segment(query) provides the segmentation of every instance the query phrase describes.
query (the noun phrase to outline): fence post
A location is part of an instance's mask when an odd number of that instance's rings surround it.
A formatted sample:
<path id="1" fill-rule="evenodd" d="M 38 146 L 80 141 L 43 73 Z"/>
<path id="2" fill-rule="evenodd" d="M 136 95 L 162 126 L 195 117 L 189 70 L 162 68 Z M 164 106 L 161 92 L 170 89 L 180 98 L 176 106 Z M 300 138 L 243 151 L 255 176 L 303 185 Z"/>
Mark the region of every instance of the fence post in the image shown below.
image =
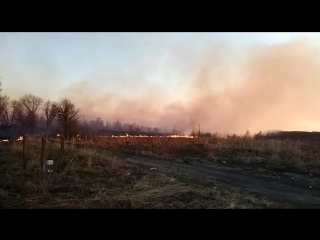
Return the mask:
<path id="1" fill-rule="evenodd" d="M 70 145 L 73 150 L 75 143 L 75 137 L 73 137 L 72 136 Z"/>
<path id="2" fill-rule="evenodd" d="M 42 146 L 41 161 L 41 168 L 44 173 L 46 170 L 45 162 L 46 160 L 46 137 L 43 137 L 42 140 Z"/>
<path id="3" fill-rule="evenodd" d="M 61 140 L 61 154 L 65 153 L 64 152 L 64 138 L 62 135 Z"/>
<path id="4" fill-rule="evenodd" d="M 23 161 L 23 170 L 26 170 L 27 168 L 27 155 L 26 157 L 27 151 L 26 147 L 27 138 L 25 133 L 23 136 L 23 157 L 22 155 Z"/>

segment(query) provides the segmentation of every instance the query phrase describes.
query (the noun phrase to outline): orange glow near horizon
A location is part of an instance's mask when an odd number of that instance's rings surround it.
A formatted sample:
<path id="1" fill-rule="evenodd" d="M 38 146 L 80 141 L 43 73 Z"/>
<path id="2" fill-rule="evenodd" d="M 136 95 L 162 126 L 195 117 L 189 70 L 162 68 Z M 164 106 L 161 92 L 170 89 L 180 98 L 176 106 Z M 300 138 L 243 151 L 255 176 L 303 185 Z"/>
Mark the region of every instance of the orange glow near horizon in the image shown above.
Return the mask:
<path id="1" fill-rule="evenodd" d="M 154 137 L 171 138 L 196 138 L 196 137 L 188 135 L 171 135 L 163 136 L 147 135 L 131 135 L 128 134 L 124 135 L 119 135 L 121 136 L 112 135 L 109 137 L 119 138 L 150 138 Z M 99 136 L 102 137 L 107 137 L 109 136 Z"/>

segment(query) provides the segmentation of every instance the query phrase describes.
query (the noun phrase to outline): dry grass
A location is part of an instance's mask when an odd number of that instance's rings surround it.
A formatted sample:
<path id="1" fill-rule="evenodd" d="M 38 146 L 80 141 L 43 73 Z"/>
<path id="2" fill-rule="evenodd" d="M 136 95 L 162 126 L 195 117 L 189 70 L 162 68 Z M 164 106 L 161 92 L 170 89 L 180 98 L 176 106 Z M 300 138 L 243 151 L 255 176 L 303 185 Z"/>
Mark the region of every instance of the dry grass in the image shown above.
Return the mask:
<path id="1" fill-rule="evenodd" d="M 141 166 L 126 163 L 109 154 L 98 153 L 95 149 L 86 147 L 77 148 L 66 145 L 65 155 L 61 156 L 59 143 L 52 141 L 48 142 L 48 152 L 49 158 L 55 161 L 54 174 L 40 172 L 40 151 L 41 143 L 37 139 L 28 142 L 28 167 L 26 171 L 22 170 L 22 143 L 0 145 L 0 162 L 3 166 L 0 171 L 0 207 L 5 208 L 78 208 L 82 209 L 93 208 L 289 208 L 293 206 L 273 202 L 263 198 L 241 193 L 232 189 L 228 189 L 203 181 L 198 181 L 178 175 L 166 174 L 160 171 L 151 172 L 147 169 Z"/>
<path id="2" fill-rule="evenodd" d="M 192 161 L 199 164 L 203 163 L 208 164 L 218 164 L 225 162 L 229 165 L 262 167 L 267 169 L 276 170 L 285 170 L 300 173 L 305 172 L 320 176 L 320 154 L 317 149 L 320 149 L 320 141 L 307 141 L 303 142 L 294 140 L 262 139 L 255 139 L 248 137 L 230 136 L 226 138 L 211 137 L 201 138 L 165 138 L 161 137 L 129 138 L 101 138 L 95 141 L 78 143 L 79 146 L 94 149 L 98 148 L 114 152 L 118 152 L 142 155 L 157 158 Z"/>
<path id="3" fill-rule="evenodd" d="M 221 141 L 219 143 L 213 151 L 211 156 L 214 160 L 216 156 L 218 159 L 227 161 L 230 163 L 235 163 L 239 165 L 256 165 L 276 169 L 285 169 L 294 172 L 315 172 L 320 169 L 320 156 L 318 152 L 319 146 L 320 143 L 314 142 L 303 142 L 296 140 L 257 139 L 247 138 L 234 138 Z"/>

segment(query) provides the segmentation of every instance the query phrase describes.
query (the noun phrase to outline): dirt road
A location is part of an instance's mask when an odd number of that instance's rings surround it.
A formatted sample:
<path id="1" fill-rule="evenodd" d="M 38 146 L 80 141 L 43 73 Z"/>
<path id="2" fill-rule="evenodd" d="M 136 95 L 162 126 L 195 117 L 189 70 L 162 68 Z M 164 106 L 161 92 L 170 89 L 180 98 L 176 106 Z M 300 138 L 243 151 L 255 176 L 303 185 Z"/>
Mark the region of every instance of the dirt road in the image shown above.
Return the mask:
<path id="1" fill-rule="evenodd" d="M 210 167 L 206 166 L 181 163 L 173 161 L 162 160 L 130 155 L 121 154 L 117 156 L 127 162 L 144 164 L 147 168 L 157 166 L 159 170 L 167 171 L 184 174 L 191 177 L 212 181 L 232 187 L 272 199 L 293 204 L 301 208 L 320 208 L 320 178 L 312 176 L 305 176 L 297 174 L 287 173 L 280 173 L 272 175 L 263 175 L 257 172 L 251 172 L 240 169 L 233 169 L 225 167 Z"/>

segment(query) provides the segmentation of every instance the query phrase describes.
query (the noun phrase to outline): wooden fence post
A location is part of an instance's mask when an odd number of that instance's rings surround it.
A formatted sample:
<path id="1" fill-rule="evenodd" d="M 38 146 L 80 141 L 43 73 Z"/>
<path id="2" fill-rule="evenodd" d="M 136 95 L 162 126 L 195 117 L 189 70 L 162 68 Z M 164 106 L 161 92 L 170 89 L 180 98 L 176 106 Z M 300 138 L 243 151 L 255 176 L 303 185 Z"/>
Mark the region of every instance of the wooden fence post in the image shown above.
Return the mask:
<path id="1" fill-rule="evenodd" d="M 73 150 L 75 143 L 75 137 L 73 137 L 72 136 L 70 145 Z"/>
<path id="2" fill-rule="evenodd" d="M 65 153 L 64 152 L 64 138 L 62 135 L 61 140 L 61 154 Z"/>
<path id="3" fill-rule="evenodd" d="M 23 161 L 23 170 L 26 170 L 27 168 L 27 155 L 26 157 L 27 151 L 26 147 L 27 138 L 25 133 L 23 136 L 23 157 L 22 155 Z"/>
<path id="4" fill-rule="evenodd" d="M 45 161 L 46 163 L 46 137 L 43 137 L 42 140 L 42 147 L 41 162 L 41 168 L 44 173 L 46 170 Z"/>

